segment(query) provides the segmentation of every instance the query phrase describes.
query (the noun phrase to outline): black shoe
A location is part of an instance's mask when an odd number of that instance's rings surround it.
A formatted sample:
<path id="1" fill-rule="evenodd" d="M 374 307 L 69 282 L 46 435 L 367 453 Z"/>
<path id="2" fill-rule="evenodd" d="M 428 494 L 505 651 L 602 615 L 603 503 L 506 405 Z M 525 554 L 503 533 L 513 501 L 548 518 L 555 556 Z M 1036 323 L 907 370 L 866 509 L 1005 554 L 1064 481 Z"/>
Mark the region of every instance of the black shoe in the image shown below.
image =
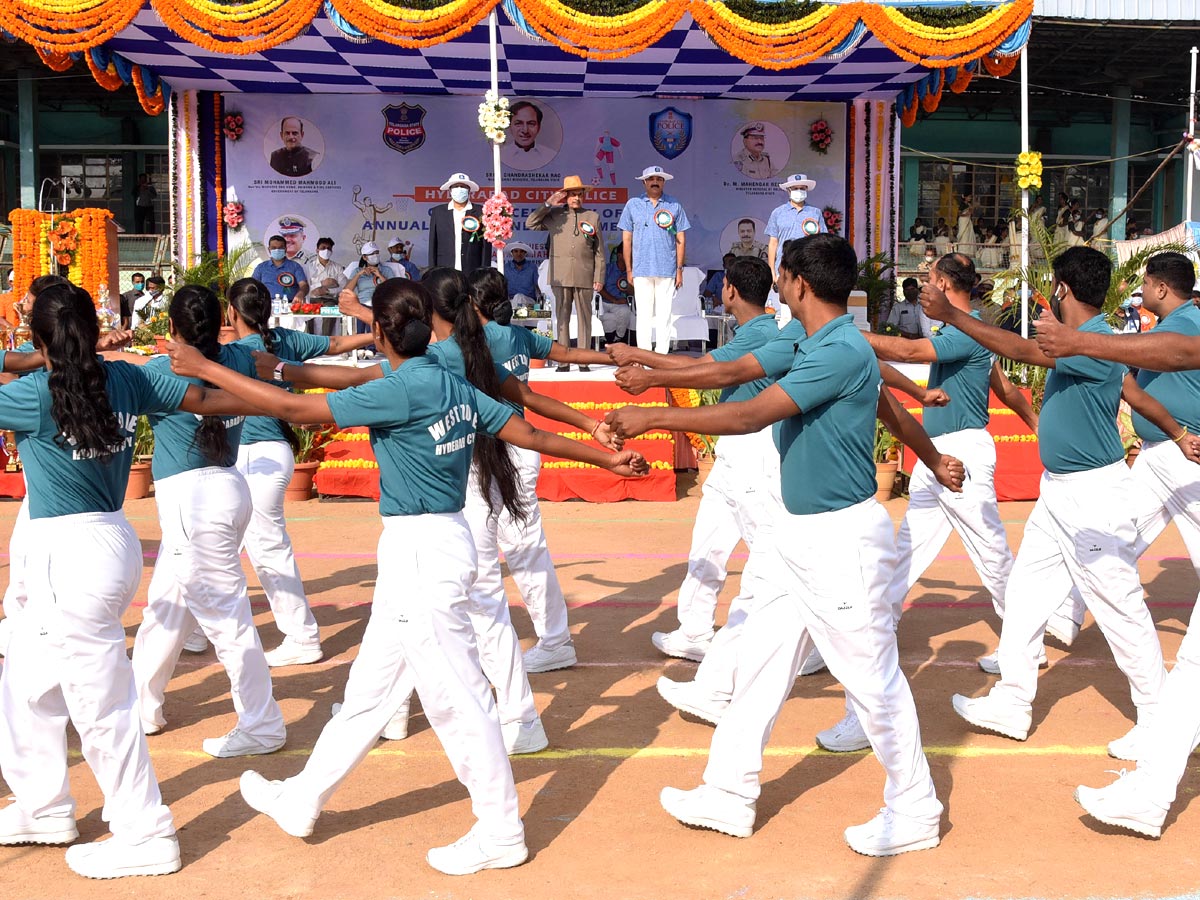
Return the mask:
<path id="1" fill-rule="evenodd" d="M 556 372 L 561 373 L 569 372 L 570 368 L 569 363 L 564 365 L 560 365 L 556 367 Z"/>
<path id="2" fill-rule="evenodd" d="M 586 365 L 579 365 L 579 372 L 584 373 L 590 372 L 590 366 Z"/>

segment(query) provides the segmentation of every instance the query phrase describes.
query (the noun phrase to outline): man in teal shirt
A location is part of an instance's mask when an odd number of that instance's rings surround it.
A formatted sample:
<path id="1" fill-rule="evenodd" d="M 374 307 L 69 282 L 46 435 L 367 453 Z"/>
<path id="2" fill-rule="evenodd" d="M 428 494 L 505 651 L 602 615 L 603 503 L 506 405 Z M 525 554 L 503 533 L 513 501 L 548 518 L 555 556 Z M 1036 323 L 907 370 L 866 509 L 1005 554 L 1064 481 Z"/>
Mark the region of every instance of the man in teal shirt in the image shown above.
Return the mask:
<path id="1" fill-rule="evenodd" d="M 1043 632 L 1052 611 L 1075 586 L 1108 640 L 1117 663 L 1129 680 L 1139 720 L 1155 712 L 1165 673 L 1159 641 L 1144 598 L 1136 566 L 1136 494 L 1115 422 L 1125 374 L 1122 366 L 1076 355 L 1055 360 L 1043 355 L 1035 341 L 981 322 L 951 304 L 933 285 L 924 286 L 921 299 L 927 314 L 960 330 L 994 352 L 1019 362 L 1051 368 L 1047 379 L 1038 432 L 1040 458 L 1046 470 L 1040 483 L 1040 496 L 1027 521 L 1021 545 L 1008 581 L 1006 606 L 997 656 L 1002 678 L 987 695 L 973 699 L 955 694 L 952 706 L 962 718 L 979 728 L 1023 741 L 1030 730 Z M 1111 263 L 1103 253 L 1086 247 L 1071 247 L 1053 261 L 1052 309 L 1064 325 L 1087 332 L 1109 332 L 1102 310 L 1111 277 Z M 1133 406 L 1141 402 L 1128 394 Z"/>
<path id="2" fill-rule="evenodd" d="M 742 634 L 734 696 L 715 732 L 703 785 L 689 792 L 665 787 L 659 800 L 680 821 L 744 838 L 752 834 L 764 747 L 803 660 L 814 644 L 852 697 L 887 776 L 884 810 L 866 824 L 845 829 L 845 839 L 854 851 L 874 857 L 936 847 L 942 810 L 929 775 L 912 696 L 900 666 L 885 590 L 896 561 L 891 519 L 875 499 L 873 448 L 876 414 L 895 422 L 887 396 L 881 398 L 879 364 L 845 308 L 856 277 L 857 259 L 852 247 L 841 237 L 819 233 L 787 244 L 777 281 L 781 294 L 810 337 L 798 344 L 792 370 L 752 399 L 692 409 L 623 407 L 607 418 L 614 431 L 628 438 L 655 427 L 715 434 L 748 434 L 780 421 L 778 439 L 783 507 L 767 537 L 756 540 L 748 566 L 755 566 L 757 599 Z M 921 453 L 948 483 L 961 485 L 961 463 L 939 455 L 927 439 Z M 838 460 L 836 478 L 830 474 L 829 459 Z"/>

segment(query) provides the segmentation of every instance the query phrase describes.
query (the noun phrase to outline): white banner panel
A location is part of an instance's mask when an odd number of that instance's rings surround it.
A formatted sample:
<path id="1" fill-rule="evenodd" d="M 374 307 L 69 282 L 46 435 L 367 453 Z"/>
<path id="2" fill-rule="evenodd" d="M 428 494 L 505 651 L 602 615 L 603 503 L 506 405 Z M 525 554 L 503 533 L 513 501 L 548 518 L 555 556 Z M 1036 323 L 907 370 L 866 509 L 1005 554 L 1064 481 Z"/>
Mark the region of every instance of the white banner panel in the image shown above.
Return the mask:
<path id="1" fill-rule="evenodd" d="M 515 235 L 544 257 L 545 234 L 523 229 L 524 218 L 572 173 L 593 186 L 586 203 L 600 212 L 608 246 L 619 242 L 618 219 L 626 199 L 641 192 L 636 176 L 647 166 L 660 165 L 674 176 L 666 190 L 683 202 L 691 224 L 687 245 L 687 263 L 706 269 L 719 268 L 721 256 L 739 237 L 739 221 L 754 219 L 753 241 L 767 243 L 762 233 L 771 210 L 787 198 L 777 184 L 792 173 L 804 173 L 818 182 L 808 202 L 845 212 L 845 106 L 841 104 L 772 101 L 537 98 L 510 99 L 514 116 L 501 156 L 503 187 L 515 207 Z M 449 199 L 439 186 L 453 173 L 465 172 L 481 186 L 475 199 L 482 203 L 492 192 L 491 149 L 477 125 L 478 98 L 445 96 L 315 95 L 300 97 L 244 94 L 225 96 L 226 112 L 240 111 L 246 124 L 240 140 L 226 143 L 226 182 L 244 205 L 249 239 L 264 244 L 286 218 L 304 227 L 289 240 L 289 252 L 304 261 L 313 257 L 319 236 L 335 239 L 335 261 L 350 263 L 364 242 L 398 236 L 412 243 L 412 261 L 425 268 L 430 207 Z M 824 154 L 811 147 L 811 126 L 823 119 L 834 134 Z"/>

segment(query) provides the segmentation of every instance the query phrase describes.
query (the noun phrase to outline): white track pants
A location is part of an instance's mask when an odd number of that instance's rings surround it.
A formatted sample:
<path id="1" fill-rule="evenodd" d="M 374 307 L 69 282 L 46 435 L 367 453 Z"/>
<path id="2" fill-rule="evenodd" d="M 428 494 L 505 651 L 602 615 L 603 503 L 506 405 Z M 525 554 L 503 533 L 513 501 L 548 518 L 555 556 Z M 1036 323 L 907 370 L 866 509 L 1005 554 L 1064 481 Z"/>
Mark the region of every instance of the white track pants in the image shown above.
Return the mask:
<path id="1" fill-rule="evenodd" d="M 303 771 L 285 782 L 285 801 L 316 816 L 341 782 L 372 748 L 400 702 L 414 683 L 423 708 L 458 777 L 470 793 L 472 808 L 484 835 L 504 844 L 524 836 L 514 782 L 490 688 L 482 675 L 469 613 L 468 591 L 475 577 L 477 561 L 470 532 L 461 514 L 386 517 L 378 548 L 378 578 L 370 616 L 358 655 L 350 670 L 342 707 L 324 728 Z"/>
<path id="2" fill-rule="evenodd" d="M 761 598 L 746 621 L 738 648 L 737 683 L 732 701 L 715 732 L 704 782 L 753 801 L 759 796 L 763 751 L 804 658 L 815 643 L 833 675 L 843 683 L 887 776 L 884 797 L 888 809 L 923 823 L 938 822 L 942 813 L 924 756 L 915 706 L 907 681 L 899 667 L 895 630 L 884 590 L 892 576 L 896 558 L 891 519 L 873 498 L 843 510 L 807 516 L 783 514 L 770 534 L 760 533 L 753 553 L 762 555 L 761 583 L 771 594 Z"/>
<path id="3" fill-rule="evenodd" d="M 267 742 L 285 736 L 284 720 L 272 693 L 272 681 L 251 612 L 239 551 L 251 514 L 251 500 L 245 480 L 233 469 L 206 467 L 156 481 L 155 492 L 162 534 L 160 550 L 148 592 L 148 603 L 134 642 L 133 667 L 141 721 L 161 727 L 166 724 L 163 712 L 164 695 L 185 641 L 198 622 L 228 674 L 240 731 Z"/>
<path id="4" fill-rule="evenodd" d="M 670 333 L 672 306 L 677 289 L 673 275 L 666 277 L 655 277 L 641 276 L 633 278 L 636 318 L 637 344 L 639 348 L 667 355 L 670 349 Z"/>
<path id="5" fill-rule="evenodd" d="M 519 482 L 526 501 L 529 518 L 524 524 L 517 522 L 503 509 L 489 522 L 486 518 L 487 508 L 478 492 L 477 484 L 473 482 L 478 504 L 469 501 L 464 511 L 477 541 L 479 569 L 474 591 L 505 597 L 497 546 L 503 551 L 507 565 L 530 615 L 538 640 L 549 650 L 571 642 L 566 603 L 547 544 L 536 491 L 542 458 L 537 452 L 508 445 L 518 470 Z M 475 468 L 471 477 L 476 478 Z"/>
<path id="6" fill-rule="evenodd" d="M 677 613 L 681 629 L 692 639 L 705 637 L 713 631 L 718 595 L 727 577 L 727 563 L 739 540 L 751 546 L 757 528 L 777 512 L 779 459 L 769 428 L 754 434 L 723 436 L 718 443 L 716 460 L 704 483 L 692 535 L 687 572 L 678 594 Z"/>
<path id="7" fill-rule="evenodd" d="M 29 598 L 25 580 L 25 559 L 27 551 L 27 537 L 29 526 L 29 499 L 28 494 L 22 499 L 9 541 L 9 582 L 3 598 L 3 606 L 5 617 L 13 619 L 12 626 Z"/>
<path id="8" fill-rule="evenodd" d="M 286 527 L 284 511 L 284 494 L 294 469 L 294 455 L 285 441 L 263 441 L 239 447 L 236 467 L 247 481 L 251 495 L 253 511 L 244 542 L 247 554 L 264 590 L 278 627 L 285 636 L 302 645 L 317 645 L 320 641 L 318 626 L 309 606 Z"/>
<path id="9" fill-rule="evenodd" d="M 1150 754 L 1138 763 L 1138 769 L 1149 776 L 1149 799 L 1167 809 L 1175 799 L 1178 784 L 1184 773 L 1188 758 L 1200 737 L 1200 657 L 1200 606 L 1199 602 L 1194 609 L 1185 635 L 1177 654 L 1175 666 L 1167 676 L 1160 697 L 1157 712 L 1149 724 L 1150 732 L 1145 742 Z M 1144 501 L 1139 504 L 1137 552 L 1144 552 L 1171 519 L 1175 522 L 1192 559 L 1193 566 L 1200 575 L 1200 467 L 1188 461 L 1171 441 L 1145 443 L 1132 469 L 1134 480 L 1142 490 Z"/>
<path id="10" fill-rule="evenodd" d="M 1136 523 L 1139 490 L 1123 461 L 1097 469 L 1064 475 L 1044 473 L 1040 485 L 1040 497 L 1027 520 L 1023 538 L 1009 581 L 1006 607 L 997 657 L 1003 675 L 991 692 L 1016 707 L 1030 707 L 1036 693 L 1038 662 L 1045 626 L 1051 614 L 1073 585 L 1079 591 L 1109 643 L 1116 663 L 1129 679 L 1133 701 L 1140 716 L 1154 712 L 1165 676 L 1160 642 L 1145 602 L 1137 570 Z"/>
<path id="11" fill-rule="evenodd" d="M 134 843 L 175 833 L 172 818 L 162 799 L 136 711 L 136 696 L 121 618 L 137 590 L 142 566 L 140 542 L 121 511 L 37 519 L 29 521 L 26 566 L 29 601 L 18 620 L 0 680 L 0 769 L 22 812 L 29 816 L 73 815 L 76 807 L 69 788 L 66 730 L 69 720 L 79 734 L 83 754 L 106 800 L 101 815 L 117 838 Z"/>
<path id="12" fill-rule="evenodd" d="M 985 429 L 969 429 L 939 436 L 933 441 L 938 450 L 962 460 L 969 475 L 960 494 L 941 486 L 928 466 L 918 461 L 911 478 L 909 504 L 896 539 L 898 563 L 887 593 L 895 620 L 899 621 L 908 592 L 941 551 L 952 530 L 958 533 L 984 587 L 990 593 L 997 616 L 1003 617 L 1005 588 L 1014 561 L 998 511 L 994 482 L 996 459 L 995 443 Z"/>
<path id="13" fill-rule="evenodd" d="M 472 464 L 463 514 L 468 524 L 475 544 L 479 565 L 469 592 L 468 612 L 476 637 L 479 658 L 484 674 L 495 687 L 500 721 L 507 724 L 514 721 L 531 722 L 537 717 L 537 710 L 525 670 L 519 641 L 511 620 L 508 601 L 499 577 L 497 519 L 490 516 L 479 486 L 477 467 Z M 547 550 L 541 557 L 550 568 L 550 577 L 558 587 Z M 565 603 L 558 592 L 565 620 Z M 484 587 L 477 579 L 486 573 Z M 537 522 L 538 534 L 541 530 L 540 516 Z M 499 509 L 498 492 L 495 501 Z M 542 534 L 542 549 L 545 544 Z"/>

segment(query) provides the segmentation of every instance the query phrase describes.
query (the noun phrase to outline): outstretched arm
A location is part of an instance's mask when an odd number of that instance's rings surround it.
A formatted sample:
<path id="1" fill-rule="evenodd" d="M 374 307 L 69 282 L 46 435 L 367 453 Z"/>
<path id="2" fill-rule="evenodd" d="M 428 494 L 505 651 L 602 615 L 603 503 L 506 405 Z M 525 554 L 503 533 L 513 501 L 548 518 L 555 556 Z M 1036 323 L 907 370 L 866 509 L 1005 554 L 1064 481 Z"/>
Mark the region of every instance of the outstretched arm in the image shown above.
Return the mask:
<path id="1" fill-rule="evenodd" d="M 984 323 L 953 306 L 942 292 L 931 284 L 922 285 L 920 299 L 927 316 L 954 326 L 988 349 L 1006 358 L 1047 368 L 1055 368 L 1054 360 L 1042 353 L 1035 340 L 1022 338 L 1018 335 L 995 326 Z"/>
<path id="2" fill-rule="evenodd" d="M 925 338 L 917 340 L 868 332 L 864 332 L 864 336 L 880 359 L 889 361 L 915 363 L 930 363 L 938 361 L 931 339 Z"/>
<path id="3" fill-rule="evenodd" d="M 1165 433 L 1176 443 L 1187 458 L 1194 462 L 1200 461 L 1200 438 L 1189 433 L 1170 413 L 1163 404 L 1145 391 L 1131 374 L 1127 374 L 1122 385 L 1122 396 L 1133 409 Z"/>
<path id="4" fill-rule="evenodd" d="M 644 475 L 650 469 L 641 455 L 633 451 L 614 453 L 605 452 L 577 441 L 536 429 L 518 415 L 512 415 L 496 436 L 511 444 L 545 454 L 578 461 L 604 468 L 626 477 Z"/>
<path id="5" fill-rule="evenodd" d="M 919 459 L 932 471 L 939 482 L 954 492 L 961 492 L 964 475 L 964 467 L 960 461 L 938 451 L 921 425 L 903 408 L 889 391 L 881 391 L 876 414 L 894 436 L 915 452 Z"/>
<path id="6" fill-rule="evenodd" d="M 639 365 L 652 369 L 686 368 L 700 363 L 713 361 L 710 353 L 699 358 L 695 358 L 684 355 L 661 354 L 626 344 L 615 343 L 608 346 L 608 355 L 615 364 L 620 367 Z"/>
<path id="7" fill-rule="evenodd" d="M 298 385 L 339 390 L 359 385 L 383 376 L 382 366 L 372 365 L 360 367 L 326 364 L 301 364 L 284 362 L 283 380 Z M 272 354 L 260 351 L 253 351 L 258 379 L 268 382 L 274 381 L 274 371 L 280 360 Z M 179 365 L 188 365 L 188 361 L 181 361 Z"/>
<path id="8" fill-rule="evenodd" d="M 552 346 L 548 359 L 555 362 L 563 364 L 573 363 L 580 365 L 612 365 L 612 359 L 608 353 L 582 348 L 571 348 L 555 342 Z"/>
<path id="9" fill-rule="evenodd" d="M 766 373 L 759 361 L 751 354 L 745 354 L 737 359 L 726 362 L 712 361 L 678 367 L 654 369 L 645 369 L 632 366 L 619 369 L 616 378 L 617 384 L 628 393 L 637 395 L 652 387 L 669 387 L 703 389 L 716 389 L 739 385 L 765 377 Z"/>
<path id="10" fill-rule="evenodd" d="M 777 421 L 797 414 L 799 410 L 795 403 L 781 387 L 773 385 L 750 400 L 742 402 L 729 402 L 692 408 L 627 406 L 611 411 L 605 421 L 618 437 L 629 439 L 654 428 L 716 435 L 754 433 Z"/>
<path id="11" fill-rule="evenodd" d="M 372 333 L 368 332 L 360 335 L 340 335 L 331 337 L 329 351 L 330 355 L 335 355 L 367 347 L 375 341 Z"/>
<path id="12" fill-rule="evenodd" d="M 939 407 L 947 405 L 950 401 L 949 397 L 941 388 L 922 388 L 893 367 L 880 361 L 879 367 L 885 386 L 899 390 L 926 407 Z"/>
<path id="13" fill-rule="evenodd" d="M 190 386 L 180 407 L 185 411 L 203 415 L 269 415 L 299 424 L 321 424 L 333 422 L 325 395 L 297 395 L 242 375 L 214 361 L 208 360 L 197 352 L 198 361 L 189 361 L 186 367 L 198 377 L 222 389 L 217 391 L 206 387 Z M 169 344 L 173 367 L 178 351 L 195 349 L 176 344 Z"/>
<path id="14" fill-rule="evenodd" d="M 604 446 L 619 450 L 619 445 L 614 445 L 609 429 L 603 422 L 592 419 L 584 413 L 548 396 L 533 391 L 525 384 L 515 377 L 507 377 L 501 385 L 501 397 L 513 403 L 518 404 L 541 416 L 573 426 L 583 432 L 591 435 Z"/>
<path id="15" fill-rule="evenodd" d="M 998 361 L 994 361 L 990 377 L 990 385 L 992 390 L 1003 403 L 1020 417 L 1032 433 L 1036 434 L 1038 427 L 1038 417 L 1029 401 L 1017 386 L 1012 383 L 1000 366 Z"/>
<path id="16" fill-rule="evenodd" d="M 1080 332 L 1064 325 L 1044 311 L 1037 321 L 1036 341 L 1046 355 L 1055 358 L 1078 355 L 1093 357 L 1158 372 L 1182 371 L 1200 368 L 1200 338 L 1174 333 L 1153 331 L 1142 334 L 1107 335 L 1089 332 Z"/>

